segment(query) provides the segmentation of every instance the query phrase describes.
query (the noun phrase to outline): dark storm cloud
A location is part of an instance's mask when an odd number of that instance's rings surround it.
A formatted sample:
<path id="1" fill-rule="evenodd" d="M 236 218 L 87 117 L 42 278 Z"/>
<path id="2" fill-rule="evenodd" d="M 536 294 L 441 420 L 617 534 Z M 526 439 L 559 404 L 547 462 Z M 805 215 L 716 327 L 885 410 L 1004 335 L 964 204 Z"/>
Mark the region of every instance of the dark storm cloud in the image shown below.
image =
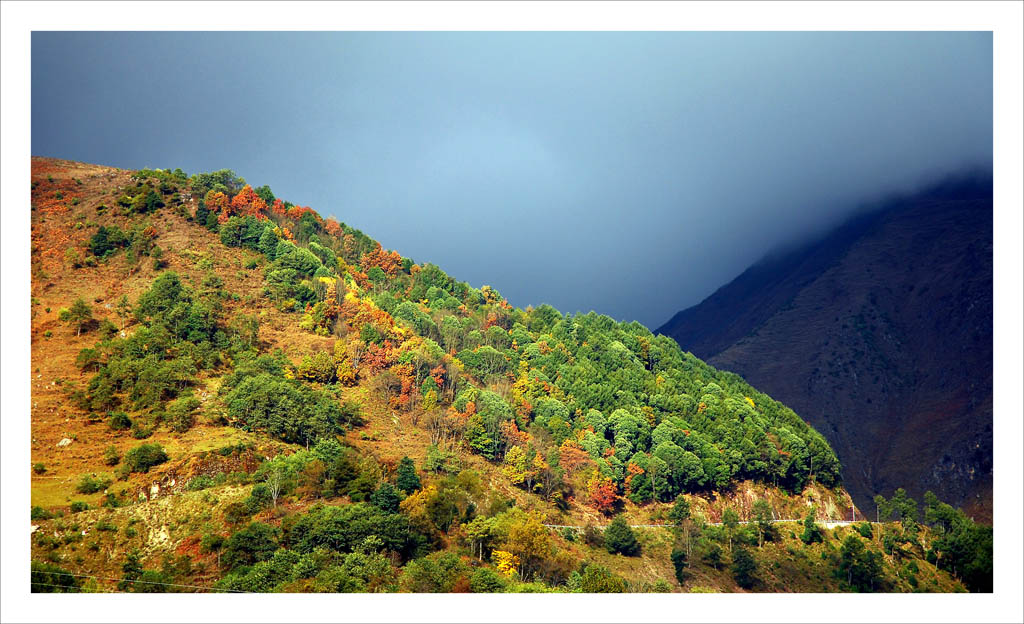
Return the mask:
<path id="1" fill-rule="evenodd" d="M 834 223 L 863 200 L 912 187 L 961 166 L 990 166 L 992 155 L 992 36 L 988 33 L 36 33 L 32 40 L 32 153 L 125 167 L 179 167 L 192 172 L 231 167 L 254 184 L 269 184 L 279 196 L 339 218 L 416 260 L 436 262 L 456 278 L 497 288 L 516 306 L 548 302 L 566 312 L 592 310 L 657 327 L 680 308 L 694 304 L 777 245 L 812 233 Z"/>

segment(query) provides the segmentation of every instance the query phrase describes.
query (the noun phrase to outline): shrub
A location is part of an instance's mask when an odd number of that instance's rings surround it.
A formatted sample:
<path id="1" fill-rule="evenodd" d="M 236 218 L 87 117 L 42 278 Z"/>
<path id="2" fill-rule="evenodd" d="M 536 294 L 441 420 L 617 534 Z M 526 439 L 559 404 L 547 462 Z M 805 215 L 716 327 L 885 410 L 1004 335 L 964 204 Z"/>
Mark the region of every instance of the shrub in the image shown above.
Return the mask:
<path id="1" fill-rule="evenodd" d="M 167 413 L 167 417 L 171 429 L 179 433 L 187 431 L 194 425 L 194 411 L 199 408 L 201 404 L 199 400 L 191 396 L 185 396 L 177 399 L 168 404 Z"/>
<path id="2" fill-rule="evenodd" d="M 47 469 L 44 463 L 39 462 L 34 464 L 33 465 L 33 472 L 40 475 L 45 473 Z"/>
<path id="3" fill-rule="evenodd" d="M 86 502 L 82 501 L 73 501 L 70 506 L 71 513 L 77 513 L 88 510 L 89 506 Z"/>
<path id="4" fill-rule="evenodd" d="M 869 539 L 873 537 L 873 530 L 869 522 L 864 522 L 856 525 L 855 526 L 856 529 L 861 536 Z"/>
<path id="5" fill-rule="evenodd" d="M 506 582 L 499 574 L 488 568 L 481 568 L 474 573 L 470 579 L 470 590 L 474 593 L 496 593 L 503 592 L 506 587 Z"/>
<path id="6" fill-rule="evenodd" d="M 169 457 L 160 444 L 143 444 L 127 452 L 124 458 L 125 464 L 130 472 L 148 472 L 151 467 L 155 466 L 168 461 Z"/>
<path id="7" fill-rule="evenodd" d="M 72 593 L 80 591 L 83 578 L 72 574 L 68 571 L 55 565 L 33 561 L 31 564 L 30 589 L 32 593 Z"/>
<path id="8" fill-rule="evenodd" d="M 582 575 L 579 575 L 578 586 L 579 591 L 585 593 L 624 593 L 626 590 L 626 585 L 624 580 L 611 572 L 608 568 L 597 564 L 591 564 L 586 566 Z"/>
<path id="9" fill-rule="evenodd" d="M 249 496 L 244 503 L 249 514 L 251 515 L 263 510 L 270 506 L 272 499 L 271 491 L 267 484 L 263 483 L 257 483 L 252 489 Z"/>
<path id="10" fill-rule="evenodd" d="M 115 445 L 109 445 L 104 452 L 104 461 L 106 465 L 113 466 L 117 465 L 121 461 L 121 456 Z"/>
<path id="11" fill-rule="evenodd" d="M 104 499 L 102 503 L 103 507 L 112 509 L 119 507 L 124 506 L 124 502 L 116 493 L 110 492 L 104 495 Z"/>
<path id="12" fill-rule="evenodd" d="M 133 424 L 131 420 L 125 412 L 113 412 L 110 417 L 109 421 L 109 425 L 112 430 L 126 430 L 131 428 Z"/>
<path id="13" fill-rule="evenodd" d="M 131 434 L 134 439 L 145 439 L 151 436 L 154 428 L 143 425 L 140 421 L 136 420 L 131 427 Z"/>
<path id="14" fill-rule="evenodd" d="M 200 551 L 204 553 L 210 553 L 220 551 L 227 539 L 222 535 L 214 533 L 208 533 L 201 538 L 200 547 Z"/>
<path id="15" fill-rule="evenodd" d="M 455 591 L 461 582 L 465 583 L 465 577 L 468 572 L 466 564 L 461 561 L 457 555 L 451 552 L 443 552 L 415 560 L 406 565 L 400 581 L 403 588 L 408 591 L 420 593 L 447 593 Z"/>
<path id="16" fill-rule="evenodd" d="M 50 512 L 39 506 L 33 506 L 31 509 L 31 520 L 45 520 L 50 519 L 54 517 Z"/>
<path id="17" fill-rule="evenodd" d="M 76 486 L 76 491 L 83 494 L 92 494 L 106 489 L 111 485 L 112 481 L 109 479 L 100 479 L 94 478 L 87 474 Z"/>
<path id="18" fill-rule="evenodd" d="M 604 534 L 598 527 L 589 524 L 584 527 L 583 535 L 584 541 L 588 546 L 598 548 L 604 546 Z"/>
<path id="19" fill-rule="evenodd" d="M 214 485 L 214 479 L 206 475 L 200 475 L 189 480 L 186 485 L 186 489 L 190 491 L 199 491 Z"/>
<path id="20" fill-rule="evenodd" d="M 247 505 L 241 502 L 235 502 L 225 506 L 224 513 L 225 522 L 229 524 L 238 524 L 245 520 L 251 516 Z"/>

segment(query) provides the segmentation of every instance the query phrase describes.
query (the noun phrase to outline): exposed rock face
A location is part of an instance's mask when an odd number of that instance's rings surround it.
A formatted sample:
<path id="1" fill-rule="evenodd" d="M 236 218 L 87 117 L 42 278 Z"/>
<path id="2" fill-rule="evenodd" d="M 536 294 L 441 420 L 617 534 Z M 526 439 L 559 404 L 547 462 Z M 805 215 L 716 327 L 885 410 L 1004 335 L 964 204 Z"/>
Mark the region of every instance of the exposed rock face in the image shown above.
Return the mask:
<path id="1" fill-rule="evenodd" d="M 731 370 L 790 406 L 828 438 L 844 466 L 844 482 L 862 510 L 874 509 L 871 499 L 877 492 L 889 497 L 895 487 L 903 487 L 918 500 L 929 488 L 951 504 L 962 505 L 979 520 L 992 519 L 992 203 L 990 186 L 964 185 L 940 189 L 853 220 L 818 242 L 760 262 L 700 304 L 682 312 L 656 331 L 674 337 L 683 347 L 717 367 Z"/>

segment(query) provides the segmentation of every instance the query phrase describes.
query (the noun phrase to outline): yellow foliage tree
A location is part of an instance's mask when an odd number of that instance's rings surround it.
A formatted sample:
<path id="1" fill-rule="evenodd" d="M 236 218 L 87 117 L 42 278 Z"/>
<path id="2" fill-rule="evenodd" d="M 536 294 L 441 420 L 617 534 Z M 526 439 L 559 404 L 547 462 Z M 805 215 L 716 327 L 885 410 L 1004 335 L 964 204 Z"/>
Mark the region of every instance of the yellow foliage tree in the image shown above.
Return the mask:
<path id="1" fill-rule="evenodd" d="M 500 572 L 510 577 L 516 575 L 520 562 L 519 557 L 507 551 L 495 550 L 492 555 L 492 559 L 495 565 Z"/>

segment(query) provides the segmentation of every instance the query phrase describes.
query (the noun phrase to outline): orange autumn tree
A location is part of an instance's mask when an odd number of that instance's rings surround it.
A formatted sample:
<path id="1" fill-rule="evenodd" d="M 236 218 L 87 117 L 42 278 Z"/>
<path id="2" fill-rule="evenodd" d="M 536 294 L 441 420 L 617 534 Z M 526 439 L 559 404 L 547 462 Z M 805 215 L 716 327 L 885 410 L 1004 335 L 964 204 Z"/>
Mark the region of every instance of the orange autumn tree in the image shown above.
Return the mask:
<path id="1" fill-rule="evenodd" d="M 340 238 L 343 233 L 343 231 L 340 225 L 337 220 L 330 216 L 326 221 L 324 227 L 324 231 L 333 236 Z"/>
<path id="2" fill-rule="evenodd" d="M 616 487 L 611 478 L 603 476 L 599 473 L 595 472 L 594 476 L 588 481 L 587 488 L 591 506 L 608 516 L 614 509 L 619 500 L 616 489 Z"/>
<path id="3" fill-rule="evenodd" d="M 223 192 L 217 191 L 209 191 L 204 200 L 206 208 L 212 213 L 216 214 L 219 223 L 225 223 L 230 216 L 231 208 L 229 199 Z"/>
<path id="4" fill-rule="evenodd" d="M 571 475 L 591 461 L 589 454 L 581 447 L 579 443 L 571 439 L 564 440 L 559 449 L 559 465 L 566 470 L 567 474 Z"/>
<path id="5" fill-rule="evenodd" d="M 371 267 L 379 267 L 390 277 L 394 277 L 401 268 L 402 264 L 402 256 L 395 251 L 384 251 L 379 243 L 376 243 L 375 248 L 371 251 L 364 254 L 361 260 L 362 267 L 364 271 L 368 271 Z"/>
<path id="6" fill-rule="evenodd" d="M 231 208 L 235 215 L 242 216 L 254 216 L 261 219 L 265 219 L 267 207 L 266 202 L 247 184 L 231 201 Z"/>

